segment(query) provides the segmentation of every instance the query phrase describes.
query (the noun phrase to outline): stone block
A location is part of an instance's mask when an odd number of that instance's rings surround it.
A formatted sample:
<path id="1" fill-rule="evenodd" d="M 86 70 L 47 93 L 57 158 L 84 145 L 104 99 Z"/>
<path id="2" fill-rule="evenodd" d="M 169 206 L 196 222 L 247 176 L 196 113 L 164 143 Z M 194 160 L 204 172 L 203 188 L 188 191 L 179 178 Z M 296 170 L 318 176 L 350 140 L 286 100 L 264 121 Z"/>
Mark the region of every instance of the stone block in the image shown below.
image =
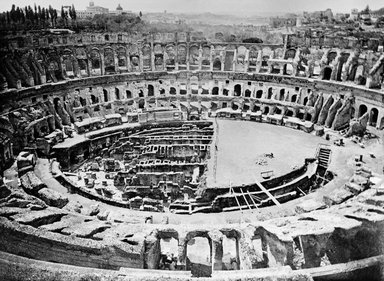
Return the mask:
<path id="1" fill-rule="evenodd" d="M 60 193 L 56 191 L 46 188 L 44 188 L 38 191 L 38 197 L 44 201 L 47 205 L 59 208 L 63 208 L 69 201 L 69 199 Z"/>

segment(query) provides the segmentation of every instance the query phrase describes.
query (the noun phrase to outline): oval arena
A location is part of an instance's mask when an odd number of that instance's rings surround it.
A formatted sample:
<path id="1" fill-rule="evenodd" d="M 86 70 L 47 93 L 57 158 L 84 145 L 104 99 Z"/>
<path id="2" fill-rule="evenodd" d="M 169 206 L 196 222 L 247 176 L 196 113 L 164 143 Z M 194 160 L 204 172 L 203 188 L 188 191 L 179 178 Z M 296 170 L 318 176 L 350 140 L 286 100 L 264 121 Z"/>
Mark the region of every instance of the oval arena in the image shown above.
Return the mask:
<path id="1" fill-rule="evenodd" d="M 55 276 L 56 280 L 130 280 L 139 276 L 144 280 L 189 280 L 196 277 L 219 280 L 358 280 L 359 276 L 369 276 L 376 281 L 383 277 L 383 159 L 384 102 L 382 89 L 383 55 L 373 43 L 363 49 L 358 42 L 335 38 L 325 38 L 322 47 L 315 40 L 310 46 L 299 35 L 286 35 L 282 45 L 214 42 L 201 41 L 192 33 L 166 33 L 134 38 L 123 33 L 8 37 L 1 43 L 0 164 L 2 179 L 0 198 L 0 250 L 1 276 L 6 280 L 26 280 L 33 275 L 36 280 L 46 280 Z"/>

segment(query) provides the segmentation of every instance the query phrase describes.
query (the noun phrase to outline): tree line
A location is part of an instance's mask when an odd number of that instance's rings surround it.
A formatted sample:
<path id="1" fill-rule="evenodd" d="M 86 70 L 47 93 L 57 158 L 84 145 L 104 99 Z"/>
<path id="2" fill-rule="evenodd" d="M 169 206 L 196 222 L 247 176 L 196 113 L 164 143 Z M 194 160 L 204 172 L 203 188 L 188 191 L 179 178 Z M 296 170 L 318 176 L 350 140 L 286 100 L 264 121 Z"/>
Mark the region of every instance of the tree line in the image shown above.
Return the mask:
<path id="1" fill-rule="evenodd" d="M 58 11 L 50 5 L 48 8 L 39 6 L 35 4 L 33 8 L 29 5 L 24 7 L 15 6 L 13 3 L 11 10 L 1 13 L 0 14 L 0 23 L 3 30 L 11 30 L 9 29 L 18 30 L 39 28 L 54 27 L 64 27 L 68 26 L 68 20 L 70 19 L 76 21 L 77 16 L 75 7 L 73 5 L 66 9 L 62 5 L 61 10 L 60 19 L 58 16 Z"/>

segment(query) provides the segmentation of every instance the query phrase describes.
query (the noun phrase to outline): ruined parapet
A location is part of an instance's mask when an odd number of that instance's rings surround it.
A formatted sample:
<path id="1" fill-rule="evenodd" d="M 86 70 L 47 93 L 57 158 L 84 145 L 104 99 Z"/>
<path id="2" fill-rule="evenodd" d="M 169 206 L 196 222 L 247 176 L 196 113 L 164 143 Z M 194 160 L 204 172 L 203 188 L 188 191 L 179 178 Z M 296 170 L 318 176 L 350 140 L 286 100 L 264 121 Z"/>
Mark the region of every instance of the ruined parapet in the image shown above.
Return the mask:
<path id="1" fill-rule="evenodd" d="M 338 110 L 342 105 L 342 99 L 340 98 L 338 98 L 332 105 L 329 110 L 327 118 L 325 124 L 326 127 L 331 127 L 334 119 Z"/>
<path id="2" fill-rule="evenodd" d="M 318 124 L 320 125 L 324 125 L 328 115 L 328 112 L 334 101 L 334 99 L 332 95 L 329 95 L 326 100 L 319 114 L 318 120 Z"/>
<path id="3" fill-rule="evenodd" d="M 351 111 L 353 102 L 353 98 L 348 98 L 344 103 L 339 109 L 337 112 L 332 125 L 332 129 L 334 130 L 338 130 L 342 129 L 348 125 L 350 121 L 351 117 Z"/>
<path id="4" fill-rule="evenodd" d="M 369 112 L 366 113 L 358 119 L 353 119 L 350 123 L 350 127 L 346 135 L 346 137 L 351 137 L 349 136 L 355 135 L 362 136 L 366 130 L 369 118 Z"/>

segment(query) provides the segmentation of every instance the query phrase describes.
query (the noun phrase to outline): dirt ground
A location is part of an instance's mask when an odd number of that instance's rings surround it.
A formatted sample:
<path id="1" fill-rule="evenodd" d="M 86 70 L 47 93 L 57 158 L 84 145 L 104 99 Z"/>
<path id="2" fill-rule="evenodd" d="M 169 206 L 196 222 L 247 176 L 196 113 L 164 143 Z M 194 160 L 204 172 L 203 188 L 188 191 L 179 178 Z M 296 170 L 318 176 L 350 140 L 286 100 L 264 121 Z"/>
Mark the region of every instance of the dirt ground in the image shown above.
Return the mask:
<path id="1" fill-rule="evenodd" d="M 207 175 L 207 186 L 221 186 L 237 185 L 254 183 L 254 180 L 264 181 L 261 172 L 272 171 L 275 177 L 289 173 L 294 167 L 303 166 L 305 158 L 315 157 L 316 149 L 319 143 L 327 143 L 323 139 L 304 132 L 281 126 L 277 126 L 264 123 L 238 121 L 234 120 L 218 120 L 218 128 L 217 133 L 218 141 L 217 158 L 216 181 L 214 175 L 214 169 L 209 169 Z M 273 153 L 273 158 L 265 157 L 264 154 L 269 154 Z M 215 157 L 211 157 L 210 161 L 215 161 Z M 209 167 L 215 164 L 209 163 Z"/>

